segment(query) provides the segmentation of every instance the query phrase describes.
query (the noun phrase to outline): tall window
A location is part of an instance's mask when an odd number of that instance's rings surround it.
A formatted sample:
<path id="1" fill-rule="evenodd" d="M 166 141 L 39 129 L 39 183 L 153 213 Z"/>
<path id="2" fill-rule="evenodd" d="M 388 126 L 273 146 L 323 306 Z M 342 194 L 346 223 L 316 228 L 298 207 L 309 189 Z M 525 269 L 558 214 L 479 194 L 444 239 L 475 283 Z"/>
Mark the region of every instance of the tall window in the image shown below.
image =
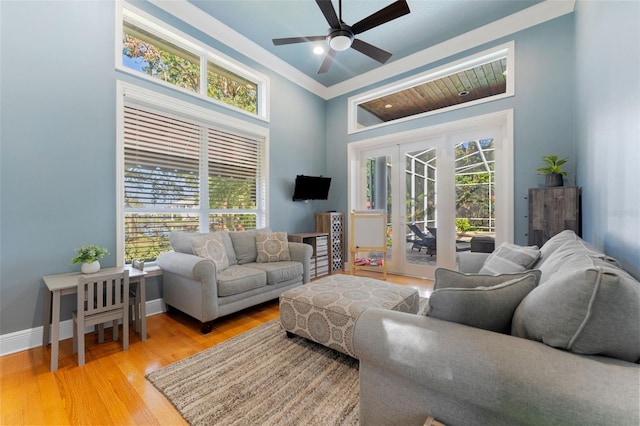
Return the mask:
<path id="1" fill-rule="evenodd" d="M 122 213 L 124 262 L 129 263 L 134 259 L 152 261 L 161 252 L 170 249 L 168 236 L 171 231 L 200 231 L 253 229 L 266 223 L 265 189 L 265 158 L 266 130 L 251 133 L 242 128 L 229 127 L 229 121 L 214 115 L 209 111 L 180 106 L 178 101 L 163 98 L 155 107 L 148 101 L 142 102 L 129 92 L 122 97 L 122 133 L 119 138 L 121 145 Z M 190 115 L 184 111 L 198 112 Z"/>

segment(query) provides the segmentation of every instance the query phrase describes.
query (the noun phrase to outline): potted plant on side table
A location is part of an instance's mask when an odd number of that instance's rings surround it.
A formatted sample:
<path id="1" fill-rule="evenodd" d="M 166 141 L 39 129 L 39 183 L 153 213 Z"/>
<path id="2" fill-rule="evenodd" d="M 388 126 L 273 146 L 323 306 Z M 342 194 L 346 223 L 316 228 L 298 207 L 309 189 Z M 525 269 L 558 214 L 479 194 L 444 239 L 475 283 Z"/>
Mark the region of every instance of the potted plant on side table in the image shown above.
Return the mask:
<path id="1" fill-rule="evenodd" d="M 81 263 L 81 272 L 87 274 L 95 273 L 99 271 L 101 266 L 98 260 L 110 254 L 106 248 L 95 245 L 85 245 L 74 250 L 79 254 L 71 261 L 72 264 Z"/>
<path id="2" fill-rule="evenodd" d="M 536 169 L 538 173 L 546 176 L 545 187 L 554 187 L 563 186 L 563 176 L 567 176 L 567 172 L 563 171 L 561 166 L 567 162 L 567 158 L 559 159 L 557 155 L 547 155 L 542 157 L 543 162 L 547 164 L 547 166 Z"/>

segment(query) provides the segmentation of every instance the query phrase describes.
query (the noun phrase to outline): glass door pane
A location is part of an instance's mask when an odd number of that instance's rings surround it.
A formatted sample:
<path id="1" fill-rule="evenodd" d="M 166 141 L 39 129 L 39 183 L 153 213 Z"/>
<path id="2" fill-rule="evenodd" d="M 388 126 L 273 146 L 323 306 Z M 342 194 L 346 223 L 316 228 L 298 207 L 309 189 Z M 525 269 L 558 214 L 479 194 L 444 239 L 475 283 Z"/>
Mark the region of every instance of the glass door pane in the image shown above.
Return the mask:
<path id="1" fill-rule="evenodd" d="M 382 210 L 386 214 L 387 224 L 387 262 L 393 262 L 392 251 L 392 188 L 391 184 L 392 174 L 392 159 L 391 155 L 373 155 L 367 157 L 365 161 L 366 175 L 366 200 L 365 205 L 367 210 Z M 383 258 L 382 253 L 367 253 L 359 252 L 359 258 L 355 260 L 360 264 L 369 265 L 373 267 L 382 266 Z"/>
<path id="2" fill-rule="evenodd" d="M 471 239 L 475 237 L 495 237 L 495 145 L 493 139 L 489 139 L 472 140 L 459 143 L 455 146 L 455 180 L 456 202 L 456 252 L 467 251 L 471 249 Z"/>
<path id="3" fill-rule="evenodd" d="M 406 210 L 404 227 L 406 231 L 406 262 L 410 264 L 435 266 L 437 261 L 436 230 L 436 208 L 437 204 L 436 183 L 437 162 L 435 148 L 428 148 L 423 150 L 408 152 L 404 154 L 405 164 Z"/>

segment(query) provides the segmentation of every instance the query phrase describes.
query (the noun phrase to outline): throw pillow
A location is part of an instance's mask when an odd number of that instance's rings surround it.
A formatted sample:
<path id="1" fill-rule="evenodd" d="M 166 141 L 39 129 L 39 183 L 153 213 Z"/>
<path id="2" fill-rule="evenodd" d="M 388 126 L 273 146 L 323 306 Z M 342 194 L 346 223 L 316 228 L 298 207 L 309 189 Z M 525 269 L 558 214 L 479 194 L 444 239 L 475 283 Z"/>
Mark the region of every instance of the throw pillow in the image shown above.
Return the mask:
<path id="1" fill-rule="evenodd" d="M 291 260 L 288 244 L 287 233 L 285 232 L 268 233 L 260 232 L 256 234 L 256 241 L 257 255 L 256 262 L 261 263 L 284 261 L 288 261 Z"/>
<path id="2" fill-rule="evenodd" d="M 592 355 L 602 355 L 633 362 L 640 361 L 640 283 L 624 271 L 612 266 L 605 261 L 583 254 L 581 259 L 575 256 L 524 299 L 514 314 L 512 329 L 512 335 L 542 342 L 548 345 L 581 354 Z"/>
<path id="3" fill-rule="evenodd" d="M 218 272 L 221 272 L 229 267 L 229 260 L 221 237 L 219 233 L 212 233 L 194 237 L 191 240 L 191 244 L 196 255 L 213 261 Z"/>
<path id="4" fill-rule="evenodd" d="M 429 308 L 427 316 L 491 331 L 508 334 L 511 329 L 511 323 L 514 312 L 524 297 L 536 287 L 538 279 L 537 275 L 531 273 L 493 286 L 469 288 L 461 287 L 457 288 L 451 287 L 441 288 L 434 290 L 429 299 Z"/>
<path id="5" fill-rule="evenodd" d="M 489 275 L 485 275 L 473 273 L 462 273 L 457 271 L 444 268 L 437 268 L 435 272 L 434 285 L 434 290 L 445 288 L 464 288 L 491 287 L 515 279 L 522 278 L 532 273 L 536 278 L 536 286 L 538 285 L 541 274 L 539 270 L 529 270 L 524 272 L 511 274 Z"/>
<path id="6" fill-rule="evenodd" d="M 523 272 L 531 267 L 540 256 L 540 249 L 536 246 L 525 247 L 505 242 L 501 244 L 488 256 L 479 272 L 481 274 L 488 274 L 495 275 L 499 274 Z"/>
<path id="7" fill-rule="evenodd" d="M 229 261 L 229 265 L 233 265 L 237 264 L 237 260 L 232 241 L 229 235 L 229 231 L 224 231 L 215 231 L 224 245 Z"/>

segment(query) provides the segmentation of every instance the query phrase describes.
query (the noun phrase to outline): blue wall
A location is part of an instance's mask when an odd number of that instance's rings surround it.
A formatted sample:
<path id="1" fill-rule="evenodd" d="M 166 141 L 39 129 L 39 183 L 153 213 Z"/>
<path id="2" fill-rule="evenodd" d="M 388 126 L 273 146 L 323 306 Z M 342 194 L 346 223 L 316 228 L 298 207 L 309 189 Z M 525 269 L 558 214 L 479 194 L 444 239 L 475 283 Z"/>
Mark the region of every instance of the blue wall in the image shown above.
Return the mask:
<path id="1" fill-rule="evenodd" d="M 629 272 L 640 278 L 640 190 L 638 186 L 638 171 L 640 160 L 640 2 L 634 1 L 578 1 L 575 12 L 576 30 L 576 82 L 577 88 L 576 115 L 578 163 L 578 177 L 583 189 L 583 229 L 584 237 L 620 261 Z"/>
<path id="2" fill-rule="evenodd" d="M 425 66 L 409 74 L 416 74 L 510 41 L 515 40 L 515 96 L 479 105 L 408 121 L 347 136 L 347 97 L 373 88 L 369 87 L 329 100 L 327 110 L 327 153 L 329 157 L 327 174 L 336 177 L 342 186 L 337 192 L 346 194 L 336 202 L 336 209 L 346 211 L 347 207 L 346 187 L 347 171 L 347 144 L 356 141 L 439 124 L 508 109 L 514 109 L 514 152 L 515 172 L 514 199 L 515 243 L 527 244 L 527 194 L 530 187 L 544 186 L 544 177 L 536 174 L 536 169 L 543 165 L 541 159 L 542 155 L 553 154 L 571 158 L 564 168 L 568 173 L 567 185 L 576 183 L 576 160 L 574 116 L 575 75 L 574 64 L 574 27 L 572 14 L 561 17 L 493 42 Z"/>
<path id="3" fill-rule="evenodd" d="M 526 189 L 544 184 L 535 171 L 542 155 L 553 153 L 569 157 L 569 183 L 583 186 L 584 237 L 620 260 L 634 275 L 640 276 L 640 201 L 635 183 L 640 156 L 640 126 L 638 100 L 640 2 L 590 2 L 578 0 L 575 14 L 562 17 L 450 58 L 423 66 L 411 75 L 513 39 L 516 43 L 516 93 L 514 97 L 354 135 L 347 135 L 346 95 L 326 102 L 144 2 L 136 5 L 270 77 L 272 93 L 270 133 L 270 224 L 273 229 L 299 232 L 313 229 L 313 213 L 325 210 L 347 210 L 346 155 L 348 142 L 513 108 L 515 115 L 515 242 L 526 242 Z M 114 253 L 116 244 L 115 117 L 115 81 L 120 79 L 235 115 L 223 109 L 114 70 L 115 8 L 111 2 L 0 2 L 1 75 L 0 184 L 0 335 L 42 325 L 44 290 L 42 275 L 74 271 L 69 263 L 75 248 L 87 243 L 103 244 Z M 294 176 L 301 173 L 329 175 L 333 178 L 329 201 L 306 203 L 290 201 Z M 151 279 L 148 285 L 148 300 L 161 297 L 160 279 Z M 116 264 L 113 254 L 102 262 L 106 267 Z M 66 319 L 74 301 L 63 302 Z"/>
<path id="4" fill-rule="evenodd" d="M 0 5 L 2 62 L 0 86 L 2 90 L 1 102 L 0 225 L 0 334 L 41 326 L 45 287 L 41 279 L 43 275 L 70 272 L 79 268 L 69 264 L 76 248 L 91 242 L 105 246 L 113 253 L 101 262 L 105 266 L 115 266 L 116 238 L 116 80 L 122 80 L 171 95 L 230 115 L 241 116 L 228 110 L 115 70 L 114 57 L 115 4 L 107 1 L 11 2 L 1 1 Z M 291 202 L 295 174 L 322 174 L 325 169 L 325 101 L 274 73 L 145 3 L 135 4 L 217 49 L 253 67 L 271 79 L 271 123 L 255 122 L 270 128 L 270 225 L 275 230 L 300 232 L 314 229 L 313 214 L 318 205 Z M 147 280 L 148 301 L 161 297 L 161 277 Z M 63 320 L 69 318 L 74 303 L 73 298 L 63 298 Z"/>

